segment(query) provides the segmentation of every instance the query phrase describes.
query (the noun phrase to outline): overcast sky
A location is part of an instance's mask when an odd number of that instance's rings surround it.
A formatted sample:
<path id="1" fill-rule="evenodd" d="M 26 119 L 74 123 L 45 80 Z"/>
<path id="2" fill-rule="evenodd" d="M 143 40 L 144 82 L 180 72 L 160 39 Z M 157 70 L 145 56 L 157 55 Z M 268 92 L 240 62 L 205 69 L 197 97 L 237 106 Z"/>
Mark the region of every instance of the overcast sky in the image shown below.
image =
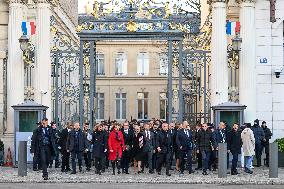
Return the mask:
<path id="1" fill-rule="evenodd" d="M 94 1 L 94 0 L 78 0 L 79 4 L 78 2 L 78 9 L 79 13 L 83 13 L 85 12 L 85 8 L 84 7 L 87 3 L 89 1 L 92 5 Z M 171 4 L 173 4 L 173 2 L 182 2 L 186 0 L 171 0 Z M 164 0 L 157 0 L 160 1 L 166 1 Z M 145 0 L 139 0 L 142 1 L 147 1 Z M 103 0 L 105 1 L 107 0 Z"/>

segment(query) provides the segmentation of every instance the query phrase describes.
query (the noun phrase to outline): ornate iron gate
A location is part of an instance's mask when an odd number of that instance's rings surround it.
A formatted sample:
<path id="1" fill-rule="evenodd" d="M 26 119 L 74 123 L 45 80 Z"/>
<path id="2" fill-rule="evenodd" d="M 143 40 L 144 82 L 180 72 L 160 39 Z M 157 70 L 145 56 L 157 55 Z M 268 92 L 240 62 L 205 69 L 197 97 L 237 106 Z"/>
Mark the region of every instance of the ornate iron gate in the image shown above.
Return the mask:
<path id="1" fill-rule="evenodd" d="M 56 22 L 55 18 L 53 16 L 51 19 L 51 29 L 53 36 L 53 45 L 51 53 L 51 61 L 52 71 L 51 75 L 52 79 L 52 108 L 51 106 L 52 113 L 52 117 L 59 127 L 65 126 L 66 122 L 73 121 L 79 121 L 79 91 L 80 93 L 79 84 L 79 53 L 77 45 L 72 40 L 69 36 L 60 31 L 59 26 Z"/>
<path id="2" fill-rule="evenodd" d="M 190 125 L 195 125 L 196 123 L 211 122 L 211 110 L 210 99 L 209 80 L 210 76 L 209 72 L 209 68 L 211 60 L 210 51 L 198 50 L 190 50 L 184 52 L 184 75 L 190 84 L 184 85 L 184 91 L 185 109 L 184 118 L 189 121 Z"/>
<path id="3" fill-rule="evenodd" d="M 150 40 L 168 40 L 168 60 L 172 61 L 168 69 L 172 71 L 171 65 L 181 68 L 179 71 L 178 89 L 173 89 L 172 76 L 168 78 L 168 110 L 172 105 L 172 99 L 173 95 L 177 94 L 179 108 L 177 113 L 184 112 L 183 116 L 179 116 L 179 120 L 186 119 L 194 126 L 197 122 L 210 122 L 211 113 L 210 108 L 209 73 L 210 55 L 210 51 L 204 48 L 208 42 L 209 33 L 204 32 L 200 33 L 198 30 L 200 22 L 200 13 L 183 12 L 180 6 L 174 16 L 169 15 L 168 7 L 162 7 L 151 9 L 147 9 L 142 19 L 137 19 L 134 15 L 138 10 L 131 0 L 132 4 L 128 3 L 118 17 L 114 17 L 114 13 L 105 13 L 101 8 L 105 5 L 100 3 L 100 7 L 94 7 L 93 17 L 84 17 L 78 31 L 81 38 L 80 51 L 76 44 L 72 43 L 68 37 L 54 27 L 52 31 L 55 33 L 54 42 L 54 47 L 52 53 L 52 76 L 53 80 L 52 105 L 52 114 L 54 119 L 59 125 L 63 125 L 68 121 L 80 121 L 81 125 L 85 119 L 93 122 L 96 108 L 94 102 L 96 91 L 95 83 L 96 81 L 96 41 L 101 40 L 109 40 L 109 33 L 116 31 L 121 34 L 118 38 L 126 38 L 127 40 L 130 35 L 134 40 L 139 38 L 139 33 Z M 195 35 L 195 41 L 198 45 L 187 44 L 189 43 L 185 40 L 192 39 L 191 33 Z M 185 37 L 184 43 L 177 42 L 183 38 L 180 34 L 182 31 Z M 163 33 L 159 37 L 155 32 Z M 210 24 L 206 22 L 205 25 L 210 28 Z M 136 33 L 137 36 L 131 35 Z M 55 22 L 54 17 L 52 22 Z M 143 9 L 143 6 L 139 8 Z"/>

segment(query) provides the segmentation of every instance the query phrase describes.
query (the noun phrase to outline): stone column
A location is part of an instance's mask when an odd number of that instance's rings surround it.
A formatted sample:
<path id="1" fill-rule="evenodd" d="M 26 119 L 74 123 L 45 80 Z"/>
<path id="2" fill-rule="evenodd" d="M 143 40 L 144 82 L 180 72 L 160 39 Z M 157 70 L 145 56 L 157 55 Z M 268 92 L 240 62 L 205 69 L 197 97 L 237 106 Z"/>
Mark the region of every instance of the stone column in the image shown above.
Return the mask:
<path id="1" fill-rule="evenodd" d="M 7 74 L 7 130 L 5 134 L 9 136 L 13 137 L 14 129 L 14 111 L 11 106 L 19 104 L 24 102 L 24 65 L 22 57 L 22 52 L 20 48 L 19 39 L 22 34 L 21 27 L 21 23 L 23 20 L 23 8 L 20 0 L 8 0 L 9 6 L 9 11 L 8 34 L 8 51 Z"/>
<path id="2" fill-rule="evenodd" d="M 226 24 L 226 0 L 212 0 L 212 32 L 211 51 L 212 55 L 211 68 L 211 77 L 210 81 L 211 95 L 211 105 L 214 106 L 228 101 L 228 76 L 227 53 L 227 47 Z"/>
<path id="3" fill-rule="evenodd" d="M 36 22 L 37 29 L 36 34 L 36 58 L 35 75 L 34 79 L 35 87 L 35 102 L 42 104 L 49 107 L 46 113 L 46 117 L 51 121 L 51 83 L 52 85 L 51 76 L 51 62 L 50 51 L 51 45 L 50 20 L 51 14 L 50 5 L 48 0 L 36 0 L 37 13 Z"/>
<path id="4" fill-rule="evenodd" d="M 255 66 L 256 68 L 255 61 L 255 0 L 242 0 L 241 4 L 240 17 L 241 28 L 242 48 L 240 54 L 239 78 L 239 97 L 240 103 L 247 106 L 244 117 L 244 121 L 247 122 L 253 123 L 253 120 L 256 119 L 256 83 Z"/>

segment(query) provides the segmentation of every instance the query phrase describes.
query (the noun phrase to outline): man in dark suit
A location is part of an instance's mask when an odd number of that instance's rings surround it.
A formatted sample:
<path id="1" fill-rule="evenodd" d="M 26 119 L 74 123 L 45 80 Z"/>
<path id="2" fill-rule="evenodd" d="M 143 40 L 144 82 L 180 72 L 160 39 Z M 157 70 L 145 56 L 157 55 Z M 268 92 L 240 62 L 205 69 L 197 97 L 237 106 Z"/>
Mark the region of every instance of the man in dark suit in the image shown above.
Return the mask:
<path id="1" fill-rule="evenodd" d="M 265 164 L 268 168 L 269 164 L 269 140 L 271 139 L 272 135 L 271 131 L 267 126 L 265 121 L 263 121 L 261 126 L 263 129 L 265 136 L 264 140 L 262 141 L 262 145 L 265 151 L 266 156 L 265 160 L 266 158 Z"/>
<path id="2" fill-rule="evenodd" d="M 82 160 L 83 152 L 86 151 L 84 152 L 88 151 L 87 146 L 87 141 L 85 136 L 80 128 L 80 124 L 79 123 L 75 123 L 74 125 L 74 129 L 73 130 L 69 132 L 66 146 L 67 150 L 67 152 L 69 152 L 71 153 L 72 165 L 72 170 L 71 174 L 76 174 L 76 158 L 78 159 L 79 169 L 80 173 L 82 170 Z"/>
<path id="3" fill-rule="evenodd" d="M 183 129 L 177 131 L 176 141 L 180 156 L 180 175 L 184 175 L 185 163 L 189 174 L 191 174 L 195 171 L 192 170 L 192 157 L 193 141 L 193 137 L 189 127 L 189 125 L 187 121 L 184 121 L 183 124 Z"/>
<path id="4" fill-rule="evenodd" d="M 53 155 L 55 151 L 56 146 L 55 143 L 56 142 L 54 136 L 53 132 L 51 128 L 48 124 L 48 120 L 47 118 L 43 118 L 41 124 L 34 133 L 33 140 L 31 147 L 31 152 L 33 156 L 34 156 L 37 150 L 39 151 L 41 162 L 42 171 L 43 175 L 42 176 L 44 180 L 48 180 L 48 175 L 47 168 L 49 164 L 51 155 Z"/>
<path id="5" fill-rule="evenodd" d="M 64 172 L 71 171 L 69 163 L 70 155 L 69 151 L 68 153 L 67 150 L 66 146 L 67 142 L 68 134 L 73 128 L 73 125 L 69 122 L 68 121 L 65 127 L 61 132 L 60 135 L 59 144 L 62 156 L 61 158 L 62 158 L 61 172 Z"/>
<path id="6" fill-rule="evenodd" d="M 83 153 L 85 163 L 86 167 L 86 170 L 89 171 L 91 170 L 92 157 L 91 152 L 93 150 L 92 147 L 92 133 L 90 133 L 90 128 L 89 123 L 85 122 L 87 123 L 84 123 L 83 132 L 85 136 L 86 140 L 86 145 L 88 146 L 86 146 L 88 150 Z"/>
<path id="7" fill-rule="evenodd" d="M 197 159 L 197 168 L 196 166 L 195 170 L 202 170 L 202 154 L 200 153 L 196 153 Z M 199 132 L 201 132 L 202 125 L 199 123 L 196 125 L 196 129 L 194 133 L 194 141 L 196 145 L 197 136 Z"/>
<path id="8" fill-rule="evenodd" d="M 126 147 L 124 151 L 123 152 L 121 161 L 122 173 L 129 174 L 128 168 L 129 170 L 129 165 L 131 157 L 131 149 L 133 145 L 133 137 L 134 133 L 132 129 L 129 128 L 129 123 L 127 122 L 126 121 L 123 125 L 123 129 L 121 130 L 123 134 L 124 138 L 125 145 Z"/>
<path id="9" fill-rule="evenodd" d="M 95 164 L 96 172 L 94 173 L 101 175 L 102 170 L 104 166 L 104 160 L 105 154 L 107 150 L 107 140 L 105 132 L 103 130 L 103 126 L 102 124 L 98 124 L 97 126 L 96 124 L 96 128 L 92 135 L 93 153 L 93 155 L 95 160 Z"/>
<path id="10" fill-rule="evenodd" d="M 150 125 L 147 123 L 145 123 L 144 126 L 144 130 L 143 134 L 146 141 L 145 145 L 144 146 L 143 150 L 146 155 L 148 163 L 149 171 L 150 174 L 153 174 L 154 172 L 152 163 L 152 159 L 155 145 L 155 140 L 154 133 L 150 131 Z"/>
<path id="11" fill-rule="evenodd" d="M 31 153 L 34 153 L 33 160 L 33 171 L 37 171 L 43 169 L 41 168 L 40 155 L 39 144 L 34 142 L 36 142 L 36 140 L 35 140 L 37 129 L 38 131 L 38 128 L 34 130 L 33 133 L 31 140 L 31 146 L 33 146 L 33 150 L 34 152 L 31 151 Z M 40 127 L 41 125 L 40 121 L 38 124 L 37 122 L 37 127 Z"/>
<path id="12" fill-rule="evenodd" d="M 227 141 L 228 143 L 228 152 L 231 152 L 233 157 L 232 162 L 231 171 L 231 175 L 237 175 L 238 173 L 237 168 L 238 158 L 238 154 L 241 154 L 242 139 L 241 138 L 241 130 L 239 130 L 239 127 L 237 123 L 236 122 L 233 126 L 232 130 L 228 133 Z"/>
<path id="13" fill-rule="evenodd" d="M 155 144 L 153 153 L 152 158 L 152 165 L 154 171 L 157 167 L 157 152 L 156 147 L 157 149 L 156 142 L 158 133 L 158 129 L 159 125 L 158 124 L 154 124 L 152 129 L 150 129 L 154 135 L 154 144 Z"/>
<path id="14" fill-rule="evenodd" d="M 209 167 L 208 165 L 211 152 L 212 152 L 212 149 L 217 148 L 217 145 L 215 140 L 211 131 L 208 127 L 208 125 L 207 123 L 203 123 L 202 125 L 202 129 L 197 135 L 196 141 L 197 149 L 197 153 L 201 153 L 202 155 L 203 175 L 208 175 L 207 171 Z"/>
<path id="15" fill-rule="evenodd" d="M 158 157 L 157 164 L 157 169 L 158 175 L 161 175 L 161 171 L 163 163 L 164 164 L 166 164 L 166 174 L 167 176 L 171 176 L 171 174 L 169 172 L 171 166 L 170 163 L 171 153 L 173 143 L 172 138 L 172 136 L 168 130 L 168 128 L 169 128 L 167 123 L 163 123 L 162 126 L 162 130 L 158 132 L 156 143 L 157 149 L 156 147 L 157 153 L 157 159 Z"/>

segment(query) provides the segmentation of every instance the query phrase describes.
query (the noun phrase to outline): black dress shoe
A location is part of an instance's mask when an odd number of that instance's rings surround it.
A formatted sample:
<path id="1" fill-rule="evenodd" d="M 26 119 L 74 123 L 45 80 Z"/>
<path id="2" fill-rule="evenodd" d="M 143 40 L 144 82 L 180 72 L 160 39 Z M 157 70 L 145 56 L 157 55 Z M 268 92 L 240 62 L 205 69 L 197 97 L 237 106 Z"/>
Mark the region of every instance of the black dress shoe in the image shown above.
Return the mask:
<path id="1" fill-rule="evenodd" d="M 170 173 L 166 173 L 167 176 L 171 176 L 171 174 Z"/>
<path id="2" fill-rule="evenodd" d="M 205 171 L 203 171 L 202 173 L 203 175 L 207 175 L 209 174 Z"/>
<path id="3" fill-rule="evenodd" d="M 161 172 L 157 172 L 158 175 L 161 175 Z"/>
<path id="4" fill-rule="evenodd" d="M 154 171 L 153 170 L 149 170 L 150 175 L 151 174 L 154 174 Z"/>
<path id="5" fill-rule="evenodd" d="M 48 176 L 44 176 L 43 178 L 44 180 L 48 180 Z"/>
<path id="6" fill-rule="evenodd" d="M 232 173 L 231 171 L 231 175 L 239 175 L 237 173 L 233 171 Z"/>
<path id="7" fill-rule="evenodd" d="M 195 171 L 194 170 L 190 170 L 189 173 L 190 174 L 194 173 Z"/>
<path id="8" fill-rule="evenodd" d="M 90 167 L 87 167 L 86 170 L 89 171 L 91 170 Z"/>
<path id="9" fill-rule="evenodd" d="M 76 174 L 76 171 L 72 171 L 71 174 Z"/>
<path id="10" fill-rule="evenodd" d="M 121 174 L 121 171 L 119 169 L 117 173 L 120 174 Z"/>
<path id="11" fill-rule="evenodd" d="M 125 170 L 125 174 L 129 174 L 128 170 Z"/>

